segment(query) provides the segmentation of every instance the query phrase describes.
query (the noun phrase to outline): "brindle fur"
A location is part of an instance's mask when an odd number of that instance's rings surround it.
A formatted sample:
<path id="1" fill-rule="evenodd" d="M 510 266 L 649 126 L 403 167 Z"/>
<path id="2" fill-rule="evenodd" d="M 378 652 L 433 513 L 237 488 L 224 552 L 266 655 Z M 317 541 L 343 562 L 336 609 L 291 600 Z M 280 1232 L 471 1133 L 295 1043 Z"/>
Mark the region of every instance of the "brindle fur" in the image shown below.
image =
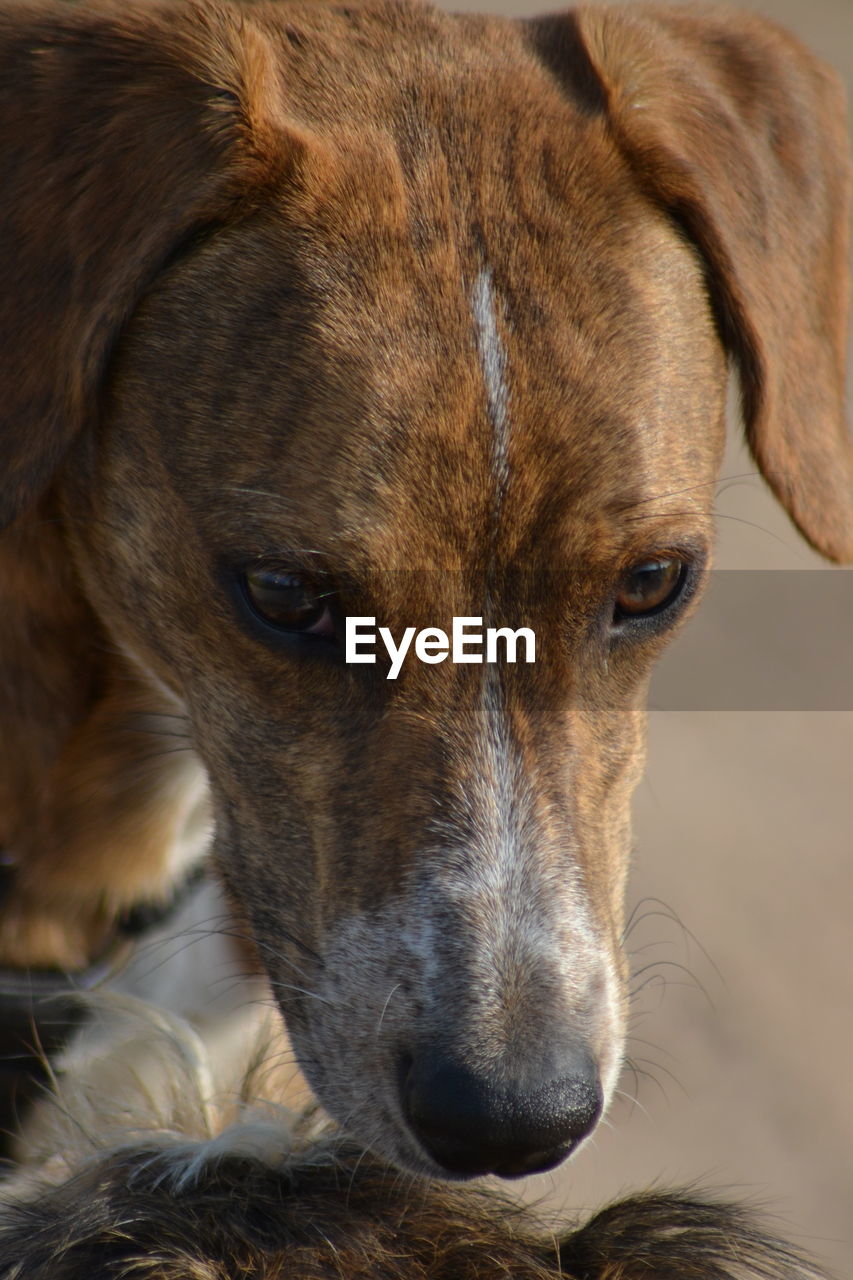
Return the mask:
<path id="1" fill-rule="evenodd" d="M 549 1239 L 532 1217 L 492 1189 L 479 1191 L 411 1183 L 359 1151 L 312 1152 L 279 1170 L 248 1158 L 226 1157 L 204 1171 L 188 1190 L 169 1191 L 170 1164 L 157 1149 L 144 1146 L 116 1153 L 32 1202 L 0 1209 L 0 1277 L 4 1280 L 85 1280 L 93 1274 L 123 1280 L 371 1280 L 640 1280 L 818 1280 L 821 1274 L 792 1249 L 762 1231 L 742 1208 L 704 1202 L 682 1195 L 651 1194 L 628 1199 L 597 1214 L 578 1231 Z"/>

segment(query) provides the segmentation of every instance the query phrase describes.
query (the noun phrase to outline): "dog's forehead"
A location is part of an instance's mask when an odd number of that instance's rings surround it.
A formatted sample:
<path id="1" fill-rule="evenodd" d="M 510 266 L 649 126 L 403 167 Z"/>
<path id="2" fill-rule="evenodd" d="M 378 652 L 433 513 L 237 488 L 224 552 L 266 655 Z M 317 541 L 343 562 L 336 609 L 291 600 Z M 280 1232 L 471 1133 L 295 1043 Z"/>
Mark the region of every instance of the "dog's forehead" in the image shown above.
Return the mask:
<path id="1" fill-rule="evenodd" d="M 354 69 L 342 73 L 332 128 L 313 79 L 294 89 L 293 111 L 302 118 L 300 163 L 252 226 L 234 228 L 184 273 L 209 272 L 205 293 L 220 300 L 206 325 L 219 383 L 225 360 L 233 416 L 227 468 L 247 498 L 233 498 L 234 522 L 261 524 L 256 545 L 325 545 L 389 568 L 461 566 L 496 542 L 508 558 L 538 546 L 564 564 L 567 554 L 587 559 L 591 544 L 607 555 L 623 531 L 622 512 L 665 491 L 680 494 L 679 509 L 706 510 L 716 457 L 722 361 L 697 257 L 664 214 L 647 202 L 600 119 L 569 102 L 529 54 L 506 48 L 508 25 L 483 26 L 460 36 L 441 59 L 435 31 L 364 56 L 367 94 Z M 219 467 L 198 475 L 196 446 L 189 441 L 190 486 L 200 486 L 200 505 L 222 519 L 222 501 L 209 501 Z M 238 434 L 243 446 L 235 464 L 232 445 Z"/>
<path id="2" fill-rule="evenodd" d="M 705 511 L 711 499 L 724 362 L 714 333 L 697 263 L 668 228 L 647 228 L 633 240 L 625 230 L 626 260 L 615 267 L 604 250 L 582 252 L 567 230 L 536 253 L 484 222 L 479 245 L 448 256 L 442 269 L 425 269 L 415 252 L 400 253 L 394 264 L 367 266 L 359 277 L 352 261 L 346 279 L 318 255 L 317 280 L 324 278 L 323 297 L 311 282 L 299 296 L 299 378 L 267 389 L 270 410 L 252 425 L 253 486 L 273 490 L 304 511 L 307 477 L 314 537 L 323 526 L 388 568 L 470 564 L 473 550 L 495 540 L 509 557 L 550 535 L 560 564 L 573 531 L 600 543 L 620 533 L 622 514 L 633 505 L 672 492 L 679 510 Z M 287 401 L 275 412 L 277 393 Z"/>

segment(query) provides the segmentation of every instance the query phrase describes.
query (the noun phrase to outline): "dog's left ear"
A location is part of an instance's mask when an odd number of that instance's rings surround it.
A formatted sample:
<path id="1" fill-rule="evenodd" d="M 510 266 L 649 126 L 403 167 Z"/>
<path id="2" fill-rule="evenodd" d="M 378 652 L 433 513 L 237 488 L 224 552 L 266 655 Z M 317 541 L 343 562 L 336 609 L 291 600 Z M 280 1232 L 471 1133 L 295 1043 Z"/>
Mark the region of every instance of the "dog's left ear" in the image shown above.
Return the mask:
<path id="1" fill-rule="evenodd" d="M 138 298 L 182 244 L 251 208 L 287 161 L 289 144 L 299 145 L 280 108 L 281 72 L 265 35 L 240 8 L 201 0 L 131 6 L 107 2 L 99 5 L 4 5 L 0 18 L 0 522 L 0 529 L 36 500 L 96 407 L 96 394 L 112 348 Z"/>
<path id="2" fill-rule="evenodd" d="M 787 33 L 758 17 L 710 9 L 701 14 L 643 7 L 586 9 L 525 23 L 539 57 L 594 110 L 605 114 L 608 128 L 648 196 L 667 209 L 700 249 L 721 334 L 739 368 L 748 441 L 762 473 L 805 537 L 827 558 L 853 560 L 853 446 L 844 419 L 850 167 L 843 92 L 837 77 Z"/>

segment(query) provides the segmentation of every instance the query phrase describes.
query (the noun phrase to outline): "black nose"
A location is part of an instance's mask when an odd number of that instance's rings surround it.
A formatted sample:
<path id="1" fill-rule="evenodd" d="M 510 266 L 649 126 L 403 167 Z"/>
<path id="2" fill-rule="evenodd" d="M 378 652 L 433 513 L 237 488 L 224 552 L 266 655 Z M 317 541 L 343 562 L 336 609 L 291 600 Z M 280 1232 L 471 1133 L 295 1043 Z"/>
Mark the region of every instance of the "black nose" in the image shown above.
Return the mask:
<path id="1" fill-rule="evenodd" d="M 601 1091 L 595 1066 L 586 1054 L 575 1056 L 567 1073 L 526 1088 L 505 1085 L 430 1052 L 401 1062 L 401 1086 L 405 1116 L 422 1146 L 445 1169 L 456 1176 L 478 1176 L 490 1173 L 509 1178 L 545 1171 L 557 1164 L 594 1128 L 602 1109 Z"/>

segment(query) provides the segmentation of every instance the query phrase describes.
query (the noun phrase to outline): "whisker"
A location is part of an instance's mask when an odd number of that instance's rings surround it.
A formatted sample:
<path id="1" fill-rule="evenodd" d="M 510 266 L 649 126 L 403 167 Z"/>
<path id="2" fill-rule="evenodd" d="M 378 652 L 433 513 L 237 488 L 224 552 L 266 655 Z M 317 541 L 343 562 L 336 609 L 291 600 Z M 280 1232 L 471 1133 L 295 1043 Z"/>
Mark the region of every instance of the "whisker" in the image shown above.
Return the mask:
<path id="1" fill-rule="evenodd" d="M 689 1096 L 688 1091 L 673 1071 L 656 1061 L 646 1057 L 632 1057 L 632 1063 L 637 1064 L 644 1063 L 667 1076 L 677 1087 L 683 1093 L 685 1097 Z M 642 1075 L 659 1083 L 653 1073 L 640 1067 L 638 1069 Z"/>
<path id="2" fill-rule="evenodd" d="M 270 986 L 275 990 L 287 991 L 302 995 L 317 1002 L 336 1009 L 342 1007 L 338 1002 L 327 997 L 322 996 L 318 993 L 302 987 L 280 981 L 276 979 L 270 978 Z"/>
<path id="3" fill-rule="evenodd" d="M 655 502 L 664 501 L 705 488 L 714 487 L 720 489 L 724 486 L 730 486 L 736 482 L 747 479 L 754 478 L 760 474 L 756 469 L 752 471 L 731 476 L 712 479 L 679 489 L 651 495 L 638 501 L 626 504 L 620 510 L 628 511 L 640 506 Z"/>
<path id="4" fill-rule="evenodd" d="M 668 509 L 664 512 L 648 512 L 637 515 L 625 517 L 626 522 L 637 522 L 643 520 L 658 520 L 664 517 L 681 516 L 687 517 L 696 515 L 696 511 L 687 510 L 675 511 Z"/>
<path id="5" fill-rule="evenodd" d="M 775 533 L 766 527 L 755 522 L 744 518 L 725 513 L 714 511 L 714 517 L 719 520 L 729 520 L 743 525 L 759 531 L 790 551 L 792 548 L 791 543 L 784 537 Z"/>
<path id="6" fill-rule="evenodd" d="M 622 936 L 622 944 L 626 943 L 631 932 L 647 919 L 661 918 L 671 921 L 689 941 L 693 943 L 711 967 L 720 983 L 725 987 L 726 981 L 721 971 L 711 955 L 695 933 L 685 924 L 669 904 L 656 896 L 646 896 L 639 901 L 632 910 Z M 636 913 L 647 904 L 652 904 L 655 909 L 643 911 L 641 916 Z M 638 952 L 631 951 L 632 956 Z"/>
<path id="7" fill-rule="evenodd" d="M 384 1004 L 378 1021 L 376 1034 L 379 1035 L 385 1015 L 391 1000 L 396 991 L 403 985 L 399 982 L 393 986 L 386 999 Z"/>

